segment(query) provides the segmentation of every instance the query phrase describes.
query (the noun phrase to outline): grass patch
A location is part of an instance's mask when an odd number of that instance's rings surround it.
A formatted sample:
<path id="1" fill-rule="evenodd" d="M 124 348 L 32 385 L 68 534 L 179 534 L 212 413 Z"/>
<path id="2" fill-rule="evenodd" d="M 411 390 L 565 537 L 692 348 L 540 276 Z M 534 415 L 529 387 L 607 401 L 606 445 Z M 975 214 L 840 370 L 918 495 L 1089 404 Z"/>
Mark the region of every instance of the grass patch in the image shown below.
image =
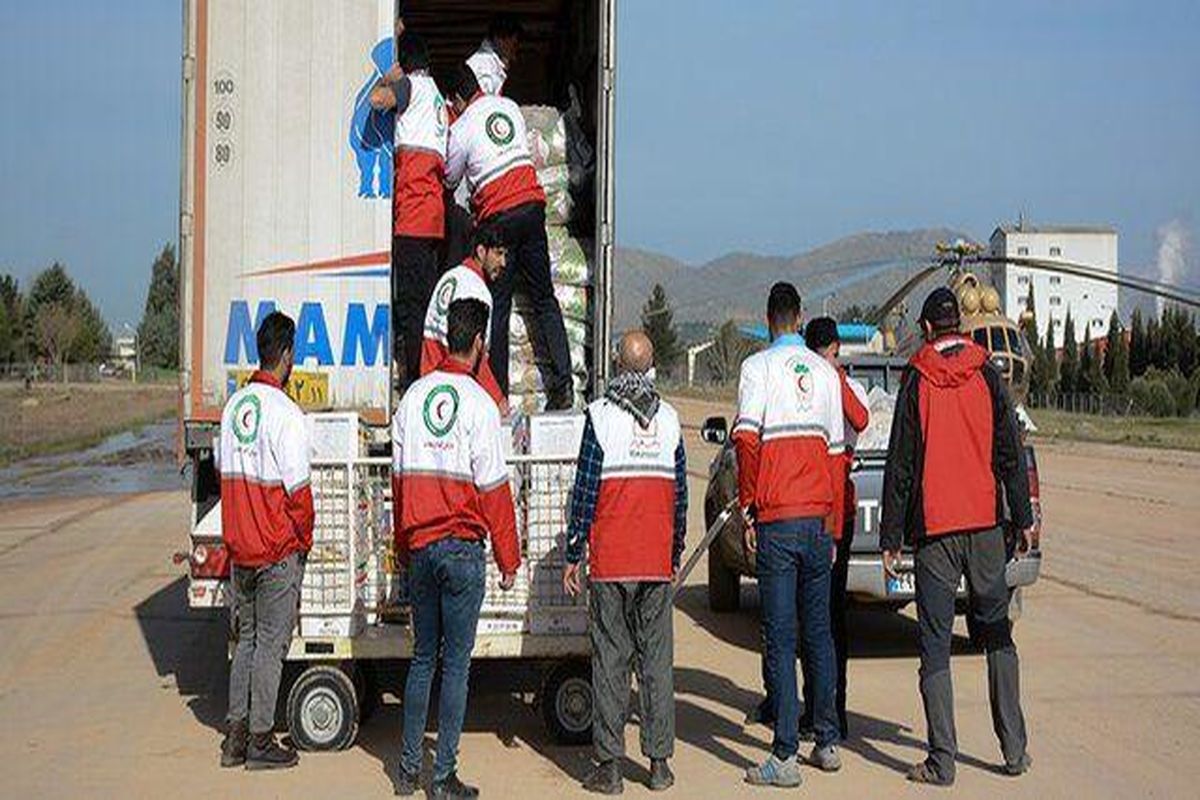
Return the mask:
<path id="1" fill-rule="evenodd" d="M 102 383 L 70 385 L 39 384 L 27 392 L 20 383 L 0 384 L 0 467 L 21 459 L 92 447 L 110 436 L 171 417 L 177 410 L 178 387 L 169 384 L 139 385 Z"/>
<path id="2" fill-rule="evenodd" d="M 1129 445 L 1133 446 L 1194 451 L 1200 451 L 1200 419 L 1192 418 L 1106 417 L 1044 409 L 1030 409 L 1030 414 L 1038 428 L 1037 437 L 1042 438 Z"/>

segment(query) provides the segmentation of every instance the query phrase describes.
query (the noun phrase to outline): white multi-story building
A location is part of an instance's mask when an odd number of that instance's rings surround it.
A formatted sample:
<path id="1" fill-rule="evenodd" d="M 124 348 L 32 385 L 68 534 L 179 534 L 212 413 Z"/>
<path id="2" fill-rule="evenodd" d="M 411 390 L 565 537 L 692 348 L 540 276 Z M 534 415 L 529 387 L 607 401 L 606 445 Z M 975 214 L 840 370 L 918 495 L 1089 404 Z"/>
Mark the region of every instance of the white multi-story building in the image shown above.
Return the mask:
<path id="1" fill-rule="evenodd" d="M 1009 264 L 993 266 L 992 280 L 1000 295 L 1005 314 L 1017 321 L 1026 308 L 1031 287 L 1034 295 L 1034 307 L 1039 334 L 1044 337 L 1048 323 L 1053 327 L 1055 346 L 1061 348 L 1063 344 L 1063 323 L 1069 310 L 1072 317 L 1078 342 L 1094 340 L 1106 334 L 1111 314 L 1118 309 L 1118 287 L 1108 283 Z M 999 226 L 991 236 L 989 249 L 990 255 L 1085 264 L 1116 274 L 1118 270 L 1118 235 L 1114 228 L 1103 226 L 1055 226 L 1020 224 Z"/>

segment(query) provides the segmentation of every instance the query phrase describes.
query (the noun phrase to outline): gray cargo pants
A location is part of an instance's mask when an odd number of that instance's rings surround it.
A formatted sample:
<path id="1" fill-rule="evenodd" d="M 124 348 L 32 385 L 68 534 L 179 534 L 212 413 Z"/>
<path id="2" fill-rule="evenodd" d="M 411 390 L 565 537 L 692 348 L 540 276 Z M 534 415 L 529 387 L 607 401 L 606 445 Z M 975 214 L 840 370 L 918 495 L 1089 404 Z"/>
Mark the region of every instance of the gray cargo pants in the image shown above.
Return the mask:
<path id="1" fill-rule="evenodd" d="M 624 729 L 629 703 L 632 667 L 637 673 L 641 723 L 640 738 L 642 755 L 652 759 L 666 759 L 673 755 L 675 728 L 673 677 L 672 588 L 670 582 L 591 582 L 589 586 L 590 602 L 590 633 L 592 645 L 592 677 L 595 701 L 593 735 L 598 760 L 602 762 L 625 757 Z"/>
<path id="2" fill-rule="evenodd" d="M 1019 665 L 1008 616 L 1009 594 L 1005 579 L 1006 549 L 1001 527 L 979 532 L 943 535 L 930 538 L 918 546 L 915 559 L 916 594 L 920 640 L 920 688 L 927 722 L 929 761 L 940 777 L 951 780 L 955 777 L 956 738 L 950 658 L 956 592 L 961 578 L 965 573 L 973 626 L 986 651 L 989 695 L 993 724 L 1006 764 L 1017 764 L 1025 753 L 1027 742 L 1025 724 L 1019 701 Z"/>
<path id="3" fill-rule="evenodd" d="M 278 562 L 258 568 L 233 566 L 231 580 L 234 596 L 232 623 L 237 640 L 230 669 L 228 722 L 248 721 L 250 732 L 255 734 L 270 733 L 275 727 L 275 713 L 283 660 L 288 648 L 296 621 L 303 567 L 300 553 L 294 553 Z"/>

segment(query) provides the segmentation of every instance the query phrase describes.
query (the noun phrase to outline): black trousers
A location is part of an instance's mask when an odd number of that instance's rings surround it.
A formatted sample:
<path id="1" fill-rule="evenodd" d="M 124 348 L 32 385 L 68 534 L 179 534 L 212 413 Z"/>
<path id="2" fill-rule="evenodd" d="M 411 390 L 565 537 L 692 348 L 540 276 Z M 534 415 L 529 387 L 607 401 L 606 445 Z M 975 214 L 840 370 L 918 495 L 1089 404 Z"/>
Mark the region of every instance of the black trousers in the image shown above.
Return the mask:
<path id="1" fill-rule="evenodd" d="M 837 542 L 837 555 L 832 569 L 830 603 L 831 628 L 834 645 L 837 675 L 836 690 L 836 704 L 841 740 L 848 739 L 847 694 L 848 638 L 847 633 L 847 595 L 848 565 L 854 533 L 854 517 L 849 517 L 842 539 Z M 803 691 L 804 708 L 801 716 L 800 727 L 802 731 L 810 731 L 813 727 L 812 711 L 814 707 L 813 688 L 816 683 L 811 673 L 808 660 L 801 652 L 801 667 L 804 680 Z"/>
<path id="2" fill-rule="evenodd" d="M 394 236 L 392 247 L 391 294 L 393 345 L 393 359 L 398 364 L 397 387 L 401 394 L 419 377 L 424 322 L 430 298 L 441 273 L 438 257 L 438 250 L 441 239 Z"/>
<path id="3" fill-rule="evenodd" d="M 542 365 L 543 382 L 551 408 L 560 408 L 571 402 L 572 385 L 570 356 L 561 310 L 553 290 L 546 232 L 544 204 L 528 203 L 489 218 L 484 224 L 498 225 L 507 247 L 507 268 L 492 286 L 493 306 L 491 325 L 490 364 L 500 387 L 507 395 L 509 388 L 509 324 L 514 288 L 522 289 L 529 301 L 535 324 L 531 334 L 535 350 Z"/>

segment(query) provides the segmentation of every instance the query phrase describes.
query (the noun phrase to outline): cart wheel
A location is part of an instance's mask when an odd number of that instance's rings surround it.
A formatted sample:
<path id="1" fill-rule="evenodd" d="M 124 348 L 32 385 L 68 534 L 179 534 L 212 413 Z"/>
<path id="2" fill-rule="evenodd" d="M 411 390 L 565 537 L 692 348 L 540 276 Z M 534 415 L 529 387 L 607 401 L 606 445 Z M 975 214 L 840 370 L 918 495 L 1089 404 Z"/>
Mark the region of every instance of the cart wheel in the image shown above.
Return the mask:
<path id="1" fill-rule="evenodd" d="M 594 699 L 591 678 L 590 663 L 585 661 L 567 661 L 559 664 L 550 672 L 543 686 L 540 699 L 545 725 L 556 742 L 566 745 L 584 745 L 591 742 Z"/>
<path id="2" fill-rule="evenodd" d="M 345 749 L 354 742 L 358 728 L 358 703 L 353 682 L 345 672 L 335 666 L 315 665 L 307 668 L 298 678 L 289 693 L 287 718 L 289 734 L 298 749 L 312 751 L 328 751 Z"/>

